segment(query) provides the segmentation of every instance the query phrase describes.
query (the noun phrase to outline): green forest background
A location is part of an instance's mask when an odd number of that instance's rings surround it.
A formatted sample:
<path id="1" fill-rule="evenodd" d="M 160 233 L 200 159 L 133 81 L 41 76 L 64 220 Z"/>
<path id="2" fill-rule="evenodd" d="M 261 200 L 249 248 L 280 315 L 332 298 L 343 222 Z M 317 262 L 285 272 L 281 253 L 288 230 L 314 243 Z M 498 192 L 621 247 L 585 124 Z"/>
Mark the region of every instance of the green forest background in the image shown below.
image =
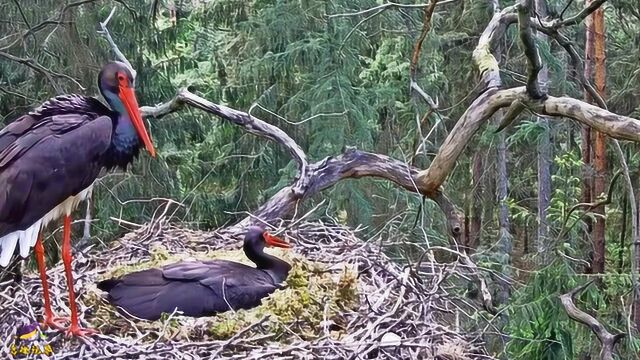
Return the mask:
<path id="1" fill-rule="evenodd" d="M 461 0 L 438 6 L 419 58 L 418 84 L 439 104 L 439 110 L 431 113 L 423 100 L 409 92 L 410 54 L 422 27 L 423 7 L 387 8 L 357 16 L 331 17 L 374 7 L 383 2 L 371 0 L 226 0 L 18 1 L 0 1 L 0 123 L 6 124 L 58 92 L 97 95 L 96 76 L 102 64 L 115 58 L 108 44 L 97 31 L 114 6 L 118 9 L 108 25 L 111 35 L 137 71 L 137 92 L 140 105 L 154 105 L 172 98 L 180 87 L 191 86 L 201 97 L 242 110 L 281 128 L 300 144 L 312 162 L 340 154 L 348 146 L 388 155 L 425 169 L 449 131 L 478 93 L 479 75 L 470 56 L 492 15 L 491 1 Z M 508 200 L 512 240 L 508 247 L 498 247 L 498 210 L 496 196 L 496 148 L 501 135 L 493 133 L 497 124 L 487 124 L 472 140 L 444 187 L 451 200 L 482 223 L 473 259 L 486 271 L 489 284 L 497 283 L 499 273 L 513 277 L 508 297 L 498 304 L 505 317 L 487 336 L 493 338 L 495 353 L 507 358 L 530 359 L 588 358 L 600 350 L 592 333 L 566 316 L 556 296 L 584 282 L 591 244 L 585 237 L 586 220 L 595 216 L 576 211 L 566 220 L 568 210 L 580 201 L 581 186 L 580 125 L 559 118 L 545 123 L 528 114 L 505 132 L 507 150 Z M 170 198 L 180 203 L 171 220 L 196 229 L 215 229 L 241 219 L 293 179 L 296 165 L 282 148 L 199 110 L 188 108 L 148 124 L 158 152 L 157 160 L 143 154 L 130 171 L 108 174 L 97 182 L 92 209 L 92 238 L 107 244 L 125 231 L 112 217 L 140 224 L 150 220 L 158 206 Z M 436 205 L 380 179 L 346 180 L 304 203 L 307 210 L 324 201 L 316 217 L 328 216 L 353 227 L 365 225 L 367 234 L 378 234 L 394 245 L 387 249 L 400 262 L 412 262 L 419 256 L 426 239 L 432 244 L 448 245 L 445 218 Z M 616 0 L 605 3 L 607 100 L 611 112 L 640 117 L 640 9 L 636 0 Z M 606 266 L 600 287 L 591 286 L 580 298 L 579 307 L 590 309 L 611 330 L 627 332 L 630 301 L 629 217 L 624 210 L 624 189 L 620 181 L 606 210 Z M 550 139 L 551 189 L 547 218 L 553 243 L 550 262 L 538 262 L 537 160 L 543 139 Z M 549 70 L 549 93 L 584 98 L 564 50 L 552 41 L 539 41 L 541 55 Z M 519 45 L 516 30 L 511 26 L 502 44 L 501 74 L 506 86 L 521 86 L 526 80 L 526 60 Z M 557 17 L 568 4 L 567 13 L 575 13 L 585 4 L 581 1 L 548 0 L 549 14 Z M 581 24 L 563 31 L 584 55 L 585 29 Z M 637 144 L 622 143 L 636 181 L 640 163 Z M 624 359 L 639 356 L 640 338 L 626 338 L 619 349 Z M 50 78 L 20 62 L 3 57 L 2 53 L 33 60 L 53 73 Z M 614 152 L 609 148 L 608 182 L 619 168 Z M 483 159 L 480 181 L 472 179 L 475 154 Z M 473 290 L 461 285 L 458 295 L 472 297 Z M 430 134 L 416 156 L 421 134 Z M 84 218 L 83 206 L 75 218 Z M 477 314 L 477 327 L 485 325 Z M 569 257 L 556 255 L 559 248 Z M 513 1 L 499 1 L 504 7 Z"/>

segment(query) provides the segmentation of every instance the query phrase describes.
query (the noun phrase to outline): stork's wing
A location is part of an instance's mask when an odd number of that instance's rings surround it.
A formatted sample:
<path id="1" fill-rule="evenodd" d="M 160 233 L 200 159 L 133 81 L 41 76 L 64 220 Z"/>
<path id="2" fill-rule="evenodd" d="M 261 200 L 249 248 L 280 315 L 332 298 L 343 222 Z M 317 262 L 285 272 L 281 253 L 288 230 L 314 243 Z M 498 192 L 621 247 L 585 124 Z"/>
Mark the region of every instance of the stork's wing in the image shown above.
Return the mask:
<path id="1" fill-rule="evenodd" d="M 102 114 L 107 114 L 110 110 L 98 100 L 94 98 L 72 94 L 70 95 L 61 95 L 48 100 L 39 107 L 9 124 L 0 130 L 0 152 L 30 130 L 39 123 L 49 121 L 56 116 L 72 114 L 83 116 L 87 116 L 94 119 L 99 117 Z"/>
<path id="2" fill-rule="evenodd" d="M 53 115 L 35 124 L 27 131 L 13 141 L 0 152 L 0 228 L 0 246 L 2 246 L 2 237 L 12 232 L 25 229 L 43 217 L 50 211 L 69 197 L 77 194 L 91 185 L 101 170 L 100 159 L 109 147 L 113 127 L 111 118 L 106 116 L 95 118 L 89 115 Z"/>
<path id="3" fill-rule="evenodd" d="M 163 268 L 164 278 L 183 281 L 196 281 L 200 284 L 209 288 L 215 299 L 215 312 L 230 310 L 229 306 L 235 310 L 251 308 L 260 304 L 262 298 L 270 294 L 278 288 L 274 283 L 272 278 L 266 272 L 240 263 L 223 260 L 212 260 L 199 262 L 184 262 L 173 264 Z"/>
<path id="4" fill-rule="evenodd" d="M 151 269 L 125 275 L 121 278 L 108 280 L 99 283 L 98 287 L 109 293 L 108 299 L 112 304 L 121 308 L 124 312 L 140 318 L 156 321 L 163 313 L 171 313 L 176 309 L 188 316 L 200 317 L 226 311 L 232 309 L 250 308 L 258 305 L 262 299 L 277 288 L 270 279 L 269 275 L 260 270 L 238 263 L 220 260 L 200 262 L 180 262 L 166 266 L 161 269 Z"/>

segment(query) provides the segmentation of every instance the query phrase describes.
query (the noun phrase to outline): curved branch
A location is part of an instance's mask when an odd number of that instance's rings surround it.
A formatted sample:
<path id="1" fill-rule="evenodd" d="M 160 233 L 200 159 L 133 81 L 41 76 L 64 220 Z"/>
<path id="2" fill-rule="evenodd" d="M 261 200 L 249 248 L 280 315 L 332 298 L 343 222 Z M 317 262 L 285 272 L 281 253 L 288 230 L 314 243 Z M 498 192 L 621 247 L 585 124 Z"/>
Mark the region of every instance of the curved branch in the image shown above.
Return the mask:
<path id="1" fill-rule="evenodd" d="M 140 107 L 140 111 L 143 117 L 149 117 L 160 118 L 166 115 L 181 109 L 184 105 L 188 105 L 216 115 L 222 118 L 242 127 L 247 131 L 251 133 L 271 140 L 285 147 L 298 164 L 298 172 L 296 185 L 291 190 L 296 198 L 302 197 L 308 185 L 306 181 L 308 168 L 308 163 L 306 155 L 299 145 L 287 134 L 279 128 L 244 112 L 227 107 L 223 105 L 219 105 L 190 92 L 187 88 L 181 88 L 174 98 L 162 104 L 153 107 L 147 106 Z"/>
<path id="2" fill-rule="evenodd" d="M 417 74 L 419 57 L 423 42 L 431 27 L 431 19 L 438 1 L 439 0 L 431 0 L 428 7 L 424 10 L 423 27 L 421 32 L 414 46 L 410 63 L 410 91 L 415 90 L 425 101 L 431 109 L 437 109 L 438 105 L 433 100 L 417 83 Z"/>
<path id="3" fill-rule="evenodd" d="M 615 346 L 618 341 L 625 337 L 625 333 L 612 334 L 597 320 L 589 314 L 577 308 L 574 303 L 575 294 L 576 295 L 581 292 L 594 282 L 591 281 L 574 289 L 568 293 L 561 295 L 560 299 L 569 317 L 575 321 L 579 322 L 589 327 L 594 334 L 595 334 L 602 345 L 600 356 L 600 360 L 613 360 L 613 351 Z"/>
<path id="4" fill-rule="evenodd" d="M 249 225 L 264 223 L 270 223 L 283 218 L 294 212 L 299 202 L 324 190 L 334 185 L 339 181 L 350 178 L 354 179 L 366 177 L 374 177 L 384 179 L 392 182 L 408 191 L 420 193 L 416 185 L 418 169 L 405 163 L 384 155 L 361 151 L 354 148 L 347 148 L 343 154 L 335 157 L 330 157 L 309 165 L 309 171 L 306 175 L 308 185 L 302 197 L 296 197 L 292 195 L 293 185 L 283 188 L 252 214 L 233 226 L 224 229 L 224 233 L 239 234 Z M 445 194 L 438 191 L 428 196 L 437 204 L 446 216 L 450 234 L 457 240 L 460 236 L 463 224 L 463 215 L 448 198 Z"/>
<path id="5" fill-rule="evenodd" d="M 533 7 L 532 0 L 522 0 L 518 6 L 518 13 L 519 33 L 521 42 L 524 48 L 524 53 L 527 59 L 528 74 L 527 87 L 528 94 L 534 99 L 540 99 L 545 97 L 546 95 L 540 86 L 538 79 L 538 75 L 543 68 L 533 32 L 532 21 L 530 15 L 533 11 Z"/>
<path id="6" fill-rule="evenodd" d="M 503 90 L 489 89 L 474 101 L 461 117 L 442 144 L 428 169 L 422 171 L 418 174 L 417 183 L 422 193 L 429 194 L 437 190 L 444 182 L 447 176 L 452 172 L 459 157 L 475 133 L 498 109 L 511 106 L 514 101 L 520 101 L 533 110 L 543 115 L 568 118 L 578 121 L 614 138 L 640 142 L 640 120 L 617 114 L 573 98 L 548 96 L 544 99 L 533 100 L 528 96 L 525 86 Z"/>
<path id="7" fill-rule="evenodd" d="M 515 101 L 525 95 L 526 91 L 524 87 L 504 90 L 498 90 L 491 88 L 486 91 L 473 102 L 457 122 L 443 143 L 428 169 L 421 171 L 418 175 L 418 185 L 424 193 L 430 194 L 436 191 L 442 184 L 446 178 L 452 171 L 459 157 L 473 136 L 483 123 L 491 117 L 498 109 L 509 106 Z"/>

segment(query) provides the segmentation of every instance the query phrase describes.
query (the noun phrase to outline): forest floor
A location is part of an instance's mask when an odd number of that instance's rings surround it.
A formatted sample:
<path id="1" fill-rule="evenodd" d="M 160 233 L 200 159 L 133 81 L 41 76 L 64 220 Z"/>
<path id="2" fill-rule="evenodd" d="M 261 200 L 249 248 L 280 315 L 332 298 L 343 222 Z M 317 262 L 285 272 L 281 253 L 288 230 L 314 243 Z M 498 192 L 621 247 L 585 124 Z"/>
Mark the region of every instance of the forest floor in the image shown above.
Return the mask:
<path id="1" fill-rule="evenodd" d="M 241 241 L 215 232 L 200 232 L 177 227 L 160 218 L 116 241 L 108 248 L 88 248 L 74 255 L 74 274 L 82 325 L 97 329 L 100 333 L 89 340 L 67 339 L 57 331 L 44 331 L 56 359 L 185 359 L 218 358 L 259 359 L 269 358 L 288 359 L 312 358 L 339 359 L 393 358 L 488 359 L 481 331 L 470 332 L 459 329 L 461 312 L 455 295 L 446 291 L 447 266 L 432 266 L 432 273 L 419 275 L 410 267 L 403 267 L 393 262 L 375 245 L 359 238 L 357 233 L 346 227 L 332 223 L 312 222 L 290 224 L 275 232 L 293 244 L 292 250 L 276 250 L 275 254 L 292 263 L 293 267 L 285 288 L 274 293 L 255 309 L 229 312 L 212 317 L 193 319 L 173 313 L 153 322 L 124 318 L 105 302 L 95 285 L 96 281 L 128 272 L 190 258 L 224 258 L 242 261 Z M 11 282 L 0 283 L 0 358 L 9 356 L 18 325 L 32 322 L 41 316 L 41 284 L 36 272 L 27 272 L 19 283 Z M 48 271 L 54 312 L 69 314 L 63 266 L 58 264 Z"/>

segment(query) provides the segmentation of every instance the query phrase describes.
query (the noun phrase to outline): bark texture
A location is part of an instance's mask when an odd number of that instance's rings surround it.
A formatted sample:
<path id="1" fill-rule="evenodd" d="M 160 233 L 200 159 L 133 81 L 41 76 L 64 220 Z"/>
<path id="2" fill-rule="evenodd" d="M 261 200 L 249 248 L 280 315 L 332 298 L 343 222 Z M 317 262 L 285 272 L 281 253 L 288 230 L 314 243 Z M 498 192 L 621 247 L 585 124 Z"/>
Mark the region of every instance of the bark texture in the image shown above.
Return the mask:
<path id="1" fill-rule="evenodd" d="M 593 40 L 594 80 L 594 84 L 599 96 L 605 100 L 605 83 L 606 85 L 604 22 L 604 10 L 600 8 L 589 17 L 592 17 Z M 606 148 L 605 135 L 599 131 L 595 131 L 593 135 L 593 162 L 594 166 L 593 195 L 599 196 L 606 191 L 607 183 L 606 175 L 607 167 Z M 601 205 L 593 210 L 596 215 L 596 221 L 592 229 L 593 252 L 592 273 L 604 273 L 605 259 L 605 206 Z"/>

